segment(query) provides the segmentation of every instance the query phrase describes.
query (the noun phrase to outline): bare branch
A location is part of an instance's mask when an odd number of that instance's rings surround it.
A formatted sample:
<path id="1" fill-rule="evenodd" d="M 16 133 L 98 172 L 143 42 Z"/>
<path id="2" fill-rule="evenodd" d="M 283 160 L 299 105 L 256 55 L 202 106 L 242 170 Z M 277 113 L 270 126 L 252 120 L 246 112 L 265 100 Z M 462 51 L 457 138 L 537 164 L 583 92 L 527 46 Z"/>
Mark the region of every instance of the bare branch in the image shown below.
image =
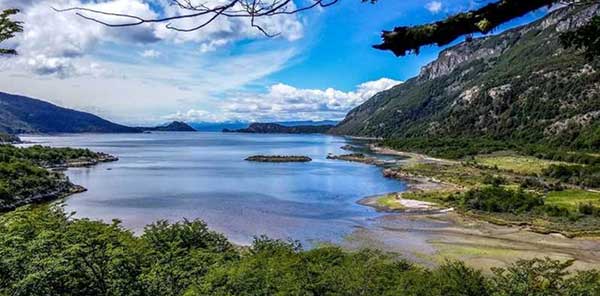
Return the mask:
<path id="1" fill-rule="evenodd" d="M 56 8 L 52 8 L 58 12 L 75 12 L 76 15 L 84 19 L 91 21 L 110 27 L 125 27 L 136 26 L 148 23 L 167 23 L 166 28 L 176 31 L 183 32 L 190 32 L 202 29 L 220 17 L 235 18 L 249 18 L 251 26 L 259 31 L 267 37 L 274 37 L 280 35 L 280 33 L 270 33 L 255 21 L 259 18 L 265 18 L 280 15 L 288 15 L 297 13 L 319 7 L 327 7 L 333 5 L 340 0 L 313 0 L 309 3 L 300 7 L 294 7 L 294 2 L 291 0 L 231 0 L 225 4 L 212 7 L 208 6 L 207 2 L 196 2 L 192 0 L 169 0 L 169 4 L 191 13 L 158 18 L 145 18 L 134 15 L 97 10 L 84 7 Z M 194 27 L 188 28 L 181 28 L 173 24 L 173 21 L 184 19 L 199 18 L 206 16 L 210 16 Z M 102 16 L 124 19 L 123 22 L 102 20 Z"/>

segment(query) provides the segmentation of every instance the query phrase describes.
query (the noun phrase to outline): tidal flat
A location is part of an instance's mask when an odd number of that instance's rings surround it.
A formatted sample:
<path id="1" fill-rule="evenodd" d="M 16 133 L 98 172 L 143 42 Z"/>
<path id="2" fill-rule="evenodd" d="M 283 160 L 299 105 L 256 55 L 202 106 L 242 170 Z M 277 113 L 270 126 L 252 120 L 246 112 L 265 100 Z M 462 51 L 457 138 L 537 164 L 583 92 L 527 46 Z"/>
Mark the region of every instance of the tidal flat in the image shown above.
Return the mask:
<path id="1" fill-rule="evenodd" d="M 523 175 L 533 176 L 552 163 L 534 158 L 511 154 L 489 155 L 476 157 L 484 162 L 468 163 L 433 158 L 418 154 L 371 146 L 372 158 L 381 155 L 399 155 L 409 157 L 396 161 L 395 166 L 388 163 L 383 172 L 387 177 L 404 180 L 407 184 L 407 191 L 395 192 L 360 199 L 359 203 L 389 214 L 374 218 L 370 226 L 357 229 L 347 236 L 343 246 L 351 250 L 366 248 L 380 249 L 428 266 L 435 266 L 447 260 L 461 260 L 474 267 L 489 271 L 491 267 L 505 266 L 518 260 L 545 257 L 563 260 L 575 260 L 572 269 L 594 269 L 600 265 L 600 238 L 585 231 L 575 232 L 568 227 L 561 229 L 543 220 L 529 217 L 518 223 L 498 214 L 456 210 L 447 202 L 448 198 L 471 189 L 488 186 L 490 173 L 498 174 L 493 179 L 502 178 L 507 188 L 515 187 L 509 182 L 517 182 Z M 573 211 L 581 201 L 593 204 L 600 202 L 600 196 L 595 190 L 573 189 L 550 192 L 544 200 L 548 206 L 564 206 Z M 561 234 L 560 231 L 580 237 L 574 238 Z M 586 216 L 583 224 L 594 219 Z"/>

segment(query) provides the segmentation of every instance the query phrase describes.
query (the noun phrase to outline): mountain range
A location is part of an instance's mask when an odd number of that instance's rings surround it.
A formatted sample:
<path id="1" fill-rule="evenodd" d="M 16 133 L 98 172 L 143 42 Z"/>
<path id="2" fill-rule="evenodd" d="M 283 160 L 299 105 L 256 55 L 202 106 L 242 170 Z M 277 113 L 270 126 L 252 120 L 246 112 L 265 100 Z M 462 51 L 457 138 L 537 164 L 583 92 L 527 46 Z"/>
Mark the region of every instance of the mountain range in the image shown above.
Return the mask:
<path id="1" fill-rule="evenodd" d="M 128 133 L 141 132 L 138 129 L 114 123 L 89 113 L 74 110 L 60 107 L 44 101 L 27 97 L 0 92 L 0 131 L 11 134 L 28 133 L 74 133 L 85 132 L 108 133 Z"/>
<path id="2" fill-rule="evenodd" d="M 438 59 L 423 67 L 419 75 L 386 91 L 380 92 L 361 105 L 351 110 L 340 124 L 331 130 L 332 134 L 393 138 L 485 137 L 505 141 L 523 141 L 531 143 L 543 143 L 574 148 L 600 148 L 600 58 L 589 62 L 579 51 L 563 48 L 559 39 L 560 34 L 587 23 L 594 15 L 600 14 L 600 3 L 589 6 L 572 6 L 554 11 L 538 21 L 491 36 L 471 40 L 446 49 L 440 53 Z"/>

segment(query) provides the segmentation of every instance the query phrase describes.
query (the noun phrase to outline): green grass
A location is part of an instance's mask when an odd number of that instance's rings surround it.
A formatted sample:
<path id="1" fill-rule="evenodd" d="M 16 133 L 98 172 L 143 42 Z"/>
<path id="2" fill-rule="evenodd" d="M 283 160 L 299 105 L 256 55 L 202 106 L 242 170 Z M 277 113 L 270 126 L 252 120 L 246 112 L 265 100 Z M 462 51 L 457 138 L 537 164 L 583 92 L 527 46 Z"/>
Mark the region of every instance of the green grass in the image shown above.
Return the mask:
<path id="1" fill-rule="evenodd" d="M 441 203 L 445 202 L 450 195 L 457 191 L 449 190 L 435 190 L 433 191 L 406 192 L 402 193 L 402 198 L 413 200 L 418 200 L 428 202 L 437 203 Z"/>
<path id="2" fill-rule="evenodd" d="M 477 186 L 482 183 L 484 172 L 480 169 L 474 167 L 458 164 L 420 163 L 409 165 L 400 168 L 404 171 L 414 175 L 428 177 L 435 179 L 435 180 L 467 187 Z"/>
<path id="3" fill-rule="evenodd" d="M 479 156 L 475 158 L 478 163 L 490 167 L 496 167 L 501 170 L 510 171 L 518 174 L 529 175 L 535 175 L 540 174 L 542 170 L 553 164 L 562 164 L 562 162 L 541 159 L 529 156 L 507 155 L 489 155 L 487 156 Z"/>
<path id="4" fill-rule="evenodd" d="M 376 202 L 379 207 L 384 207 L 391 210 L 401 210 L 405 208 L 403 205 L 398 202 L 396 194 L 388 194 L 379 198 L 378 198 Z"/>
<path id="5" fill-rule="evenodd" d="M 571 189 L 573 190 L 556 191 L 550 192 L 546 198 L 544 203 L 551 205 L 555 205 L 565 207 L 571 210 L 576 210 L 579 203 L 591 203 L 597 206 L 600 206 L 600 193 L 594 192 L 578 189 Z"/>

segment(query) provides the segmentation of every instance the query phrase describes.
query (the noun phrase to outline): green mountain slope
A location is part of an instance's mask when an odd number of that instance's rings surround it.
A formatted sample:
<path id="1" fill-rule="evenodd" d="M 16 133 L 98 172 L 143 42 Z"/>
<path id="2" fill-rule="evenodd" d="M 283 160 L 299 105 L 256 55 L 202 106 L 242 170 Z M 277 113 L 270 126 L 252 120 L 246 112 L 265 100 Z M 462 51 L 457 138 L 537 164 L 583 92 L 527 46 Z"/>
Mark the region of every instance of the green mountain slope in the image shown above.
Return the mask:
<path id="1" fill-rule="evenodd" d="M 109 133 L 118 133 L 141 132 L 137 129 L 113 123 L 92 114 L 64 108 L 39 100 L 0 92 L 0 132 L 11 133 L 73 133 L 86 132 Z"/>
<path id="2" fill-rule="evenodd" d="M 485 137 L 498 140 L 551 144 L 575 148 L 600 149 L 600 61 L 588 62 L 579 53 L 562 48 L 558 36 L 564 32 L 586 23 L 594 15 L 600 14 L 600 5 L 595 5 L 564 8 L 553 12 L 537 22 L 492 36 L 465 42 L 441 52 L 438 59 L 422 69 L 419 75 L 389 90 L 379 93 L 360 106 L 352 110 L 340 124 L 331 131 L 335 134 L 395 138 L 420 137 L 434 138 L 449 137 Z"/>

